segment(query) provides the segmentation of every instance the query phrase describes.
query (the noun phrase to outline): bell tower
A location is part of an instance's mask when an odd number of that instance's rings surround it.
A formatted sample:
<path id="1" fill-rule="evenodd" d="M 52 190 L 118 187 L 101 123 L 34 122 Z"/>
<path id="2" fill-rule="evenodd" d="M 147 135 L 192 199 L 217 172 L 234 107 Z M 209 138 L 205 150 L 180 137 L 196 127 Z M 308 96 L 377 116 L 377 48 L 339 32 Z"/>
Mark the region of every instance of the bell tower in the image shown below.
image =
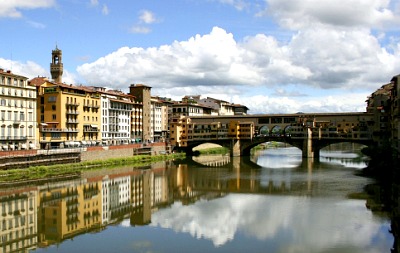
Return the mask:
<path id="1" fill-rule="evenodd" d="M 52 61 L 50 65 L 50 69 L 52 80 L 58 83 L 61 83 L 62 81 L 63 68 L 62 57 L 62 50 L 58 49 L 57 45 L 56 47 L 53 51 L 52 49 Z"/>

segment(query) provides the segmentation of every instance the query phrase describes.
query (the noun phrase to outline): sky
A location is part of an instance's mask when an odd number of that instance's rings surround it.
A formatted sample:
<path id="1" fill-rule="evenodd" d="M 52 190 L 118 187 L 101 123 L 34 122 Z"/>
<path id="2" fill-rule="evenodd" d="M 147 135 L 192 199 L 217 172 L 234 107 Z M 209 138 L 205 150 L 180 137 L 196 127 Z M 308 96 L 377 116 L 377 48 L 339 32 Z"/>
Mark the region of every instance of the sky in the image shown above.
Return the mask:
<path id="1" fill-rule="evenodd" d="M 180 100 L 184 95 L 198 95 L 215 98 L 248 106 L 250 114 L 263 113 L 330 112 L 365 112 L 367 97 L 377 89 L 390 81 L 393 76 L 400 74 L 400 0 L 192 0 L 21 0 L 0 0 L 0 68 L 31 78 L 39 76 L 50 77 L 51 51 L 57 47 L 62 50 L 64 68 L 63 83 L 106 87 L 127 92 L 131 84 L 143 84 L 152 87 L 152 95 Z"/>

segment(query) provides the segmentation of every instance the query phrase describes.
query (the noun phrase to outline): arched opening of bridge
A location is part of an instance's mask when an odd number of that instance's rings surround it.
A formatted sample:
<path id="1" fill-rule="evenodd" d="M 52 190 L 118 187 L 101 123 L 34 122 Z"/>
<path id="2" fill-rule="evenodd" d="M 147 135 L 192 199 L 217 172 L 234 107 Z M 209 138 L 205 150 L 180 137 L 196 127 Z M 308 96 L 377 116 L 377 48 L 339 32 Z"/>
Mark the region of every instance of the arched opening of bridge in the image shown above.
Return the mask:
<path id="1" fill-rule="evenodd" d="M 271 131 L 270 135 L 274 137 L 279 137 L 283 135 L 283 130 L 281 126 L 274 126 L 271 130 Z"/>
<path id="2" fill-rule="evenodd" d="M 269 126 L 264 126 L 260 127 L 258 132 L 258 136 L 264 137 L 269 136 L 269 131 L 271 130 L 267 127 Z"/>
<path id="3" fill-rule="evenodd" d="M 367 167 L 368 157 L 362 153 L 362 149 L 367 146 L 359 143 L 349 142 L 341 142 L 339 143 L 334 143 L 322 148 L 320 151 L 320 162 L 324 162 L 337 163 L 342 165 L 346 167 L 350 167 L 357 168 L 361 169 Z"/>
<path id="4" fill-rule="evenodd" d="M 229 149 L 218 144 L 212 143 L 203 143 L 197 146 L 192 149 L 194 155 L 199 155 L 203 154 L 207 155 L 214 154 L 229 154 Z"/>
<path id="5" fill-rule="evenodd" d="M 285 127 L 283 132 L 285 137 L 291 137 L 291 133 L 293 128 L 291 127 L 293 126 L 288 125 L 290 126 L 287 126 Z"/>

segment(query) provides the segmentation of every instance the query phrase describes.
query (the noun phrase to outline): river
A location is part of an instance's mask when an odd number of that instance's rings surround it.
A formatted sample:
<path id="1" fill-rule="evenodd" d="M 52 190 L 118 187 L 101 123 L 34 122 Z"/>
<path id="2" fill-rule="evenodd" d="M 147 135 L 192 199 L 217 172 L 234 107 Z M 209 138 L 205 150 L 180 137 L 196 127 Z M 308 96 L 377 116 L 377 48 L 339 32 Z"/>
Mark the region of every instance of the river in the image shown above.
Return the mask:
<path id="1" fill-rule="evenodd" d="M 349 145 L 337 145 L 321 151 L 320 161 L 302 160 L 301 153 L 297 148 L 281 146 L 258 151 L 248 159 L 232 158 L 219 155 L 198 157 L 181 161 L 158 162 L 146 167 L 136 168 L 128 167 L 85 172 L 82 177 L 67 181 L 51 182 L 43 184 L 1 189 L 0 239 L 2 252 L 171 252 L 234 252 L 327 253 L 389 253 L 394 241 L 390 229 L 390 220 L 385 213 L 376 213 L 366 208 L 366 194 L 362 191 L 367 184 L 373 183 L 372 179 L 356 176 L 356 172 L 366 166 L 366 160 L 359 156 L 359 146 Z"/>

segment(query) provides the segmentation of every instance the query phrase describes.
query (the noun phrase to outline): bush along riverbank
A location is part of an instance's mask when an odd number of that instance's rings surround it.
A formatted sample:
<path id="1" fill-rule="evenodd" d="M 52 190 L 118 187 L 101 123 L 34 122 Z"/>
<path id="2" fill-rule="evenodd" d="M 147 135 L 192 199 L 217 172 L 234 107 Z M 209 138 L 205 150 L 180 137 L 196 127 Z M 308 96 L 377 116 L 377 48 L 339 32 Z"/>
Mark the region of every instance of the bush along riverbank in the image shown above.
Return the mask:
<path id="1" fill-rule="evenodd" d="M 128 157 L 89 161 L 77 163 L 61 164 L 45 166 L 36 166 L 23 169 L 4 170 L 0 171 L 0 184 L 14 184 L 18 182 L 37 181 L 43 179 L 59 179 L 63 178 L 79 177 L 81 172 L 87 170 L 92 170 L 108 168 L 113 168 L 125 165 L 133 165 L 133 167 L 137 167 L 149 164 L 153 162 L 168 160 L 181 159 L 185 158 L 185 153 L 173 153 L 175 154 L 163 155 L 139 155 Z"/>
<path id="2" fill-rule="evenodd" d="M 194 151 L 193 154 L 193 155 L 197 156 L 198 155 L 206 155 L 223 154 L 229 154 L 229 149 L 225 147 L 216 147 L 212 148 L 208 148 Z"/>
<path id="3" fill-rule="evenodd" d="M 400 242 L 399 244 L 400 236 L 400 167 L 399 154 L 389 146 L 382 148 L 367 148 L 363 150 L 363 153 L 367 155 L 371 158 L 367 167 L 363 171 L 363 175 L 376 179 L 377 182 L 366 186 L 365 190 L 370 197 L 366 204 L 369 209 L 374 212 L 384 212 L 389 215 L 391 222 L 391 228 L 390 232 L 393 234 L 394 242 L 391 252 L 395 252 L 400 253 Z"/>

